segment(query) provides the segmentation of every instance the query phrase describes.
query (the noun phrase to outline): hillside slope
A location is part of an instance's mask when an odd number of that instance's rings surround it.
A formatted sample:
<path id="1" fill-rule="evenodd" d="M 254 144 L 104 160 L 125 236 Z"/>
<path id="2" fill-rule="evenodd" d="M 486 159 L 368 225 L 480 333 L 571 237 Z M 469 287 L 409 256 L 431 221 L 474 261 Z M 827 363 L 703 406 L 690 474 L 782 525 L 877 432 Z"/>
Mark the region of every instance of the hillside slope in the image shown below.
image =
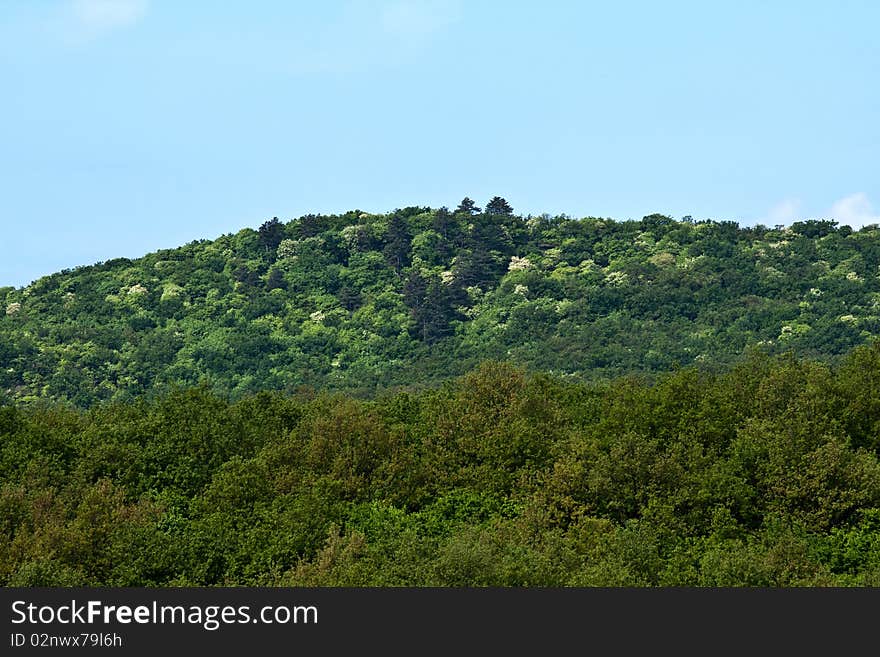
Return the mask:
<path id="1" fill-rule="evenodd" d="M 484 359 L 507 360 L 522 366 L 587 379 L 666 370 L 679 365 L 735 362 L 750 346 L 830 359 L 880 334 L 880 229 L 874 225 L 855 231 L 828 221 L 800 222 L 789 228 L 740 227 L 734 222 L 675 220 L 655 214 L 638 221 L 517 215 L 497 196 L 483 211 L 464 201 L 456 211 L 415 206 L 384 214 L 307 215 L 285 223 L 272 219 L 260 227 L 153 253 L 135 260 L 119 259 L 49 275 L 22 289 L 0 288 L 0 392 L 14 400 L 66 399 L 84 407 L 103 399 L 127 399 L 170 384 L 206 382 L 217 392 L 235 396 L 265 389 L 291 390 L 303 385 L 367 392 L 386 386 L 420 384 L 460 374 Z"/>

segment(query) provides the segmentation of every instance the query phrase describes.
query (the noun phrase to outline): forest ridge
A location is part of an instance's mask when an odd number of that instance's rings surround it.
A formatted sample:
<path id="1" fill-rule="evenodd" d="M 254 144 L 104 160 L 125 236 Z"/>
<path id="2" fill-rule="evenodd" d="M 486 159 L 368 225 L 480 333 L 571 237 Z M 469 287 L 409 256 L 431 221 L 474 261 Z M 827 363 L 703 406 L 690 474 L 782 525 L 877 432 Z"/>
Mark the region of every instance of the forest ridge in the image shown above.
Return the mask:
<path id="1" fill-rule="evenodd" d="M 48 275 L 23 288 L 0 288 L 0 393 L 10 400 L 63 399 L 85 407 L 106 399 L 126 400 L 154 390 L 205 383 L 216 392 L 237 397 L 263 390 L 295 390 L 301 385 L 371 394 L 382 388 L 434 382 L 463 374 L 487 358 L 577 379 L 606 379 L 625 373 L 666 371 L 680 365 L 732 365 L 749 347 L 831 360 L 880 334 L 880 229 L 875 225 L 856 230 L 825 220 L 798 222 L 789 227 L 742 226 L 730 221 L 676 219 L 656 214 L 637 220 L 517 215 L 505 200 L 497 196 L 482 208 L 466 197 L 456 208 L 407 207 L 379 215 L 355 210 L 343 214 L 303 216 L 286 222 L 273 218 L 256 227 L 131 259 L 122 258 Z"/>

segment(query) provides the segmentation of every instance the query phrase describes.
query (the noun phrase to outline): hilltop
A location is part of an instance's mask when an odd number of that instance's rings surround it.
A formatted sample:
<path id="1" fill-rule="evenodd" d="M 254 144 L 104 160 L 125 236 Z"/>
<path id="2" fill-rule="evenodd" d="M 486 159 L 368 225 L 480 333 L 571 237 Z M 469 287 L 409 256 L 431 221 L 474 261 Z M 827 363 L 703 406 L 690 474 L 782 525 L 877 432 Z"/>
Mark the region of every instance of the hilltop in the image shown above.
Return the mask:
<path id="1" fill-rule="evenodd" d="M 205 383 L 217 393 L 237 397 L 265 389 L 293 391 L 303 386 L 367 394 L 386 387 L 428 384 L 462 374 L 488 358 L 580 380 L 608 379 L 622 374 L 659 372 L 690 365 L 712 367 L 733 364 L 751 349 L 831 360 L 880 334 L 880 228 L 871 225 L 858 231 L 823 220 L 799 222 L 789 227 L 742 226 L 730 221 L 677 219 L 655 214 L 637 220 L 518 215 L 498 196 L 481 209 L 467 198 L 454 210 L 412 206 L 377 215 L 357 210 L 335 215 L 307 215 L 285 222 L 274 217 L 260 226 L 131 259 L 118 259 L 48 275 L 23 288 L 0 288 L 0 391 L 10 400 L 64 399 L 84 407 L 106 399 L 126 400 L 167 386 Z"/>

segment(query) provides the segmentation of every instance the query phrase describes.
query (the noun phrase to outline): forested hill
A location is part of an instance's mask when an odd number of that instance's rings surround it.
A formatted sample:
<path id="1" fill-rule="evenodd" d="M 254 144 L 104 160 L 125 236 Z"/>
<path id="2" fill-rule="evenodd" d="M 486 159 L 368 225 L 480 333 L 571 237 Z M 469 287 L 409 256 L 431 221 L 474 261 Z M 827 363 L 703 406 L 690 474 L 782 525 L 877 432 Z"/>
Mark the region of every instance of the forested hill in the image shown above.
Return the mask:
<path id="1" fill-rule="evenodd" d="M 631 372 L 659 371 L 701 362 L 732 363 L 751 346 L 830 360 L 880 333 L 880 227 L 870 226 L 857 231 L 830 221 L 804 221 L 787 228 L 740 227 L 734 222 L 676 220 L 657 214 L 638 221 L 518 215 L 498 196 L 482 209 L 466 198 L 456 210 L 409 207 L 385 214 L 307 215 L 285 223 L 274 218 L 259 227 L 150 254 L 136 260 L 118 259 L 42 277 L 26 288 L 0 288 L 0 393 L 14 400 L 67 399 L 84 407 L 102 399 L 126 399 L 166 385 L 206 382 L 218 393 L 238 395 L 264 389 L 292 390 L 302 385 L 367 392 L 382 387 L 430 382 L 465 372 L 484 359 L 505 360 L 530 368 L 589 379 Z"/>

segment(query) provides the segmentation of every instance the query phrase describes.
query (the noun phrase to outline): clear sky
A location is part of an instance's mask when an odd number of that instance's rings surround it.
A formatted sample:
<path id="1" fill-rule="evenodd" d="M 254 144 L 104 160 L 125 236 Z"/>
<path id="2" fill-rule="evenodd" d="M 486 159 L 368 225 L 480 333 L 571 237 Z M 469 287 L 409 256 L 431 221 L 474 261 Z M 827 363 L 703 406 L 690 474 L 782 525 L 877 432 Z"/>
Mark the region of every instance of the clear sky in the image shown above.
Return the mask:
<path id="1" fill-rule="evenodd" d="M 505 197 L 518 212 L 635 218 L 651 213 L 773 224 L 821 216 L 857 226 L 880 221 L 880 1 L 595 2 L 577 1 L 402 0 L 291 2 L 286 0 L 0 0 L 0 285 L 22 285 L 58 269 L 165 248 L 311 212 L 386 211 L 409 205 L 454 206 L 466 195 L 483 204 L 495 194 Z"/>

